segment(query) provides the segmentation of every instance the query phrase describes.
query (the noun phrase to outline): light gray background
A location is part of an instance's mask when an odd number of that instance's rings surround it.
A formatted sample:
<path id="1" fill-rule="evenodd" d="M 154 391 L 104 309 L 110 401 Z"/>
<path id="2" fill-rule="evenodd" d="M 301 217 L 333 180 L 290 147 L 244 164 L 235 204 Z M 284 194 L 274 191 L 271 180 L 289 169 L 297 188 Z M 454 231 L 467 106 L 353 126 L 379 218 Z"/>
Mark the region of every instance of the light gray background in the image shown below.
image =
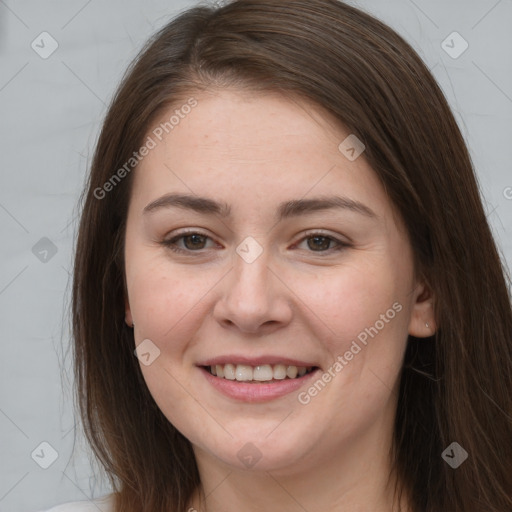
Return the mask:
<path id="1" fill-rule="evenodd" d="M 0 226 L 2 237 L 0 257 L 0 437 L 0 512 L 34 511 L 67 501 L 97 497 L 110 491 L 107 485 L 93 479 L 98 472 L 89 462 L 83 437 L 78 435 L 74 459 L 72 456 L 75 422 L 73 415 L 67 310 L 72 250 L 76 227 L 76 205 L 92 154 L 93 146 L 108 103 L 126 67 L 146 39 L 182 9 L 194 5 L 191 1 L 79 0 L 18 1 L 0 0 L 0 177 Z M 390 1 L 362 0 L 352 3 L 376 15 L 401 33 L 425 59 L 447 96 L 469 146 L 476 168 L 489 220 L 508 266 L 512 260 L 512 31 L 512 0 L 394 0 Z M 470 44 L 467 50 L 455 60 L 443 50 L 442 41 L 455 30 Z M 46 31 L 59 43 L 56 51 L 45 60 L 30 47 L 33 41 L 49 50 L 49 38 L 41 42 L 41 32 Z M 38 446 L 47 441 L 59 454 L 49 469 L 42 469 L 35 461 L 50 461 L 48 448 Z M 462 41 L 447 39 L 456 52 Z M 57 252 L 41 252 L 52 245 L 42 237 L 50 239 Z"/>

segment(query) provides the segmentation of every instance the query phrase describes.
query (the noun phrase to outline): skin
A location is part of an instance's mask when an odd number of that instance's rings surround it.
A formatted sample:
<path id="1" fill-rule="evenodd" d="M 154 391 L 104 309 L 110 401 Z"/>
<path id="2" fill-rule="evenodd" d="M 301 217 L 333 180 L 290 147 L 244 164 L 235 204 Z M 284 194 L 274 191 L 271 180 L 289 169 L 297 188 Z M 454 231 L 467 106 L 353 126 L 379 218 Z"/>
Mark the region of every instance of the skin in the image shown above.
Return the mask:
<path id="1" fill-rule="evenodd" d="M 350 133 L 317 106 L 275 94 L 258 94 L 229 89 L 193 94 L 199 104 L 143 158 L 135 172 L 127 222 L 125 252 L 127 290 L 126 323 L 134 326 L 135 345 L 148 338 L 161 352 L 151 365 L 140 367 L 153 398 L 169 421 L 192 442 L 207 503 L 201 503 L 197 492 L 189 504 L 196 510 L 219 511 L 393 511 L 389 453 L 393 431 L 398 381 L 408 334 L 423 338 L 434 333 L 432 294 L 425 284 L 415 278 L 410 242 L 378 179 L 362 155 L 350 162 L 337 147 Z M 273 354 L 314 362 L 326 372 L 365 328 L 372 326 L 397 302 L 403 307 L 306 406 L 298 401 L 296 392 L 265 403 L 244 403 L 220 394 L 207 381 L 196 364 L 205 359 L 234 352 L 251 356 Z M 375 211 L 376 219 L 345 209 L 318 211 L 276 222 L 273 216 L 280 202 L 336 193 L 360 201 Z M 229 203 L 233 212 L 230 218 L 165 207 L 143 215 L 144 206 L 169 192 L 194 194 Z M 263 253 L 250 264 L 237 254 L 236 247 L 249 235 L 262 246 Z M 175 236 L 188 227 L 210 238 L 180 239 L 175 243 L 188 253 L 178 255 L 160 242 Z M 262 458 L 250 469 L 236 455 L 247 442 L 257 447 Z M 351 245 L 338 251 L 336 242 L 314 242 L 311 233 L 322 229 L 322 235 Z M 160 120 L 167 120 L 177 106 L 173 106 Z"/>

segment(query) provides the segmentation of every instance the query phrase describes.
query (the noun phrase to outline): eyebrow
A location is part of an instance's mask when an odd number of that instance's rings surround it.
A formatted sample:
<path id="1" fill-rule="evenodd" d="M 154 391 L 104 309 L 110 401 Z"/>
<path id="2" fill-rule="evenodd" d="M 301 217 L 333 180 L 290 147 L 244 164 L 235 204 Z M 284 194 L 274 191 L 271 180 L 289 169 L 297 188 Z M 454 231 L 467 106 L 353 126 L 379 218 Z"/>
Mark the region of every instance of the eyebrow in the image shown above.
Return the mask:
<path id="1" fill-rule="evenodd" d="M 363 215 L 372 218 L 378 217 L 372 209 L 360 202 L 344 196 L 321 196 L 316 198 L 292 200 L 281 203 L 278 208 L 277 213 L 277 220 L 280 221 L 288 218 L 305 215 L 313 212 L 334 209 L 346 209 Z M 153 201 L 146 206 L 143 211 L 144 214 L 150 213 L 163 208 L 170 208 L 174 207 L 194 211 L 201 214 L 212 215 L 216 215 L 226 218 L 231 217 L 231 207 L 226 203 L 216 201 L 212 199 L 198 196 L 185 194 L 170 193 L 162 196 Z"/>

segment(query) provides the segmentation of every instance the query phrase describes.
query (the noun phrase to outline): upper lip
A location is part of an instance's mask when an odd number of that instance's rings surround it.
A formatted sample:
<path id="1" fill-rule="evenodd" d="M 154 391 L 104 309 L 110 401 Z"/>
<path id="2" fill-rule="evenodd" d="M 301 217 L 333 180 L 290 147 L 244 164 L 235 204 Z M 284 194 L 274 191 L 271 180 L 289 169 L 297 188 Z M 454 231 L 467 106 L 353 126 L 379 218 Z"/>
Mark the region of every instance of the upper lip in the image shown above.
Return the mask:
<path id="1" fill-rule="evenodd" d="M 208 366 L 223 365 L 231 363 L 232 364 L 245 364 L 251 366 L 271 365 L 282 364 L 290 366 L 305 367 L 316 367 L 318 365 L 310 361 L 303 361 L 282 356 L 274 355 L 264 355 L 257 357 L 249 357 L 241 355 L 237 355 L 229 354 L 231 355 L 219 356 L 198 363 L 198 366 Z"/>

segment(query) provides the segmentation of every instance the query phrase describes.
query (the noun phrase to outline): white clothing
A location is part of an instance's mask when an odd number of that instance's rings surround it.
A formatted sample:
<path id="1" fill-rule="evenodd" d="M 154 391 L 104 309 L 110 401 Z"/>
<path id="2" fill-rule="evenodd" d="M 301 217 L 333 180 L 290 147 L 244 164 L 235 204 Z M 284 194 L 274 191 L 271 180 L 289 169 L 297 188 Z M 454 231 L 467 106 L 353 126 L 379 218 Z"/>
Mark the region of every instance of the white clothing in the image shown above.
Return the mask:
<path id="1" fill-rule="evenodd" d="M 108 494 L 108 495 L 89 501 L 78 501 L 65 503 L 40 512 L 101 512 L 113 512 L 113 494 Z"/>

